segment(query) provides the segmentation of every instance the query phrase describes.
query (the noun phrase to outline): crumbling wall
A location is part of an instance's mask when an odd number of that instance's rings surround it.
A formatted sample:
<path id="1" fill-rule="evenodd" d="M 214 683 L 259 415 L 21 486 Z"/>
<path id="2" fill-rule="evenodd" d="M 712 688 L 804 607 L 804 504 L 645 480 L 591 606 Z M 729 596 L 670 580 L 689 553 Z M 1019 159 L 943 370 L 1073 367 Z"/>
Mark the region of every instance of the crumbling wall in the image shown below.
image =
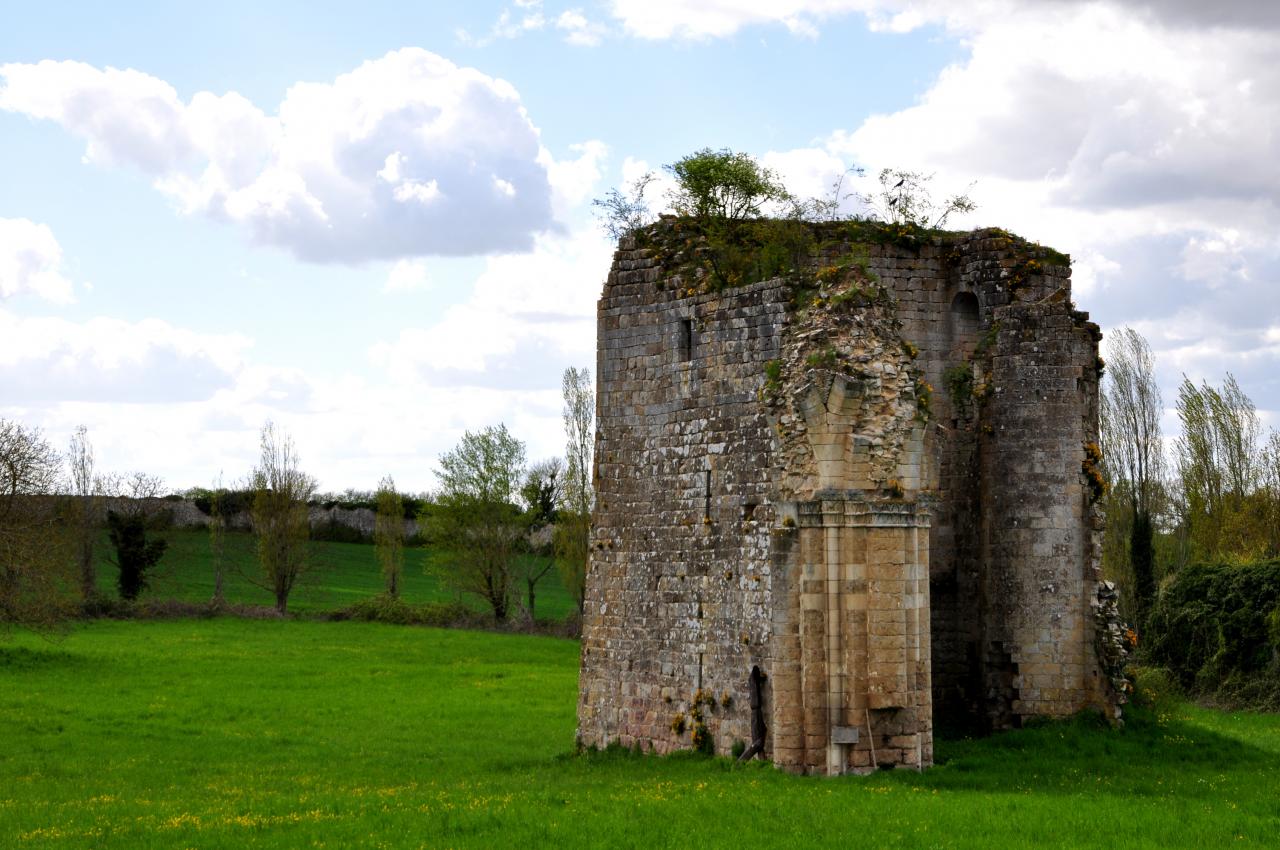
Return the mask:
<path id="1" fill-rule="evenodd" d="M 1096 520 L 1083 465 L 1088 443 L 1096 438 L 1096 328 L 1072 308 L 1066 259 L 995 229 L 921 240 L 901 239 L 863 224 L 814 226 L 814 251 L 787 276 L 718 291 L 698 267 L 696 238 L 669 219 L 621 245 L 599 306 L 597 498 L 584 625 L 578 736 L 584 744 L 640 744 L 661 752 L 696 745 L 722 752 L 750 737 L 748 674 L 754 665 L 765 671 L 766 756 L 791 769 L 832 773 L 879 764 L 929 765 L 934 724 L 1002 727 L 1034 714 L 1059 714 L 1110 700 L 1092 656 L 1090 606 L 1097 580 Z"/>

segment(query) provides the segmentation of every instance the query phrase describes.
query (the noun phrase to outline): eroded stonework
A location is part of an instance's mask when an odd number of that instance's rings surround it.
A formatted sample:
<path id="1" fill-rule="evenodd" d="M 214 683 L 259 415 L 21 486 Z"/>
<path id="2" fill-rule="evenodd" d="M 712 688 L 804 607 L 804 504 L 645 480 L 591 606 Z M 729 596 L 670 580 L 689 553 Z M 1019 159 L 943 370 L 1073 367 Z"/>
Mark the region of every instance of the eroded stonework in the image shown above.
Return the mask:
<path id="1" fill-rule="evenodd" d="M 666 219 L 619 247 L 599 306 L 595 523 L 583 632 L 578 735 L 585 745 L 619 742 L 665 752 L 701 743 L 723 753 L 752 737 L 748 678 L 754 666 L 764 672 L 765 755 L 788 769 L 834 774 L 884 765 L 930 765 L 934 726 L 1008 727 L 1036 715 L 1060 716 L 1094 705 L 1110 711 L 1116 700 L 1094 651 L 1099 522 L 1086 472 L 1097 434 L 1098 330 L 1070 301 L 1069 266 L 1061 256 L 993 229 L 911 243 L 881 239 L 865 225 L 813 225 L 815 249 L 800 273 L 719 291 L 689 274 L 689 235 Z"/>

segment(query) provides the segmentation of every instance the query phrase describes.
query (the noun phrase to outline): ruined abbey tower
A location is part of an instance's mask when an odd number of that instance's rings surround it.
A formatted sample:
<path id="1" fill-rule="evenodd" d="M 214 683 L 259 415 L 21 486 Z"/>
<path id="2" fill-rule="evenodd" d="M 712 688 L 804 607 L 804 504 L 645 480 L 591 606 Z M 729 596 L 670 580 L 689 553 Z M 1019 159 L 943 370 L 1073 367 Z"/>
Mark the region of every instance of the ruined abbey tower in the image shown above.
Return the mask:
<path id="1" fill-rule="evenodd" d="M 763 755 L 789 770 L 834 774 L 886 765 L 928 766 L 935 727 L 1007 728 L 1035 716 L 1062 716 L 1091 706 L 1110 711 L 1115 698 L 1096 651 L 1094 604 L 1099 578 L 1097 417 L 1099 329 L 1072 302 L 1067 258 L 996 229 L 926 237 L 860 221 L 808 225 L 806 253 L 781 275 L 742 285 L 718 284 L 699 259 L 707 249 L 691 223 L 667 218 L 620 244 L 599 305 L 596 498 L 583 634 L 578 733 L 584 746 L 618 742 L 663 752 L 700 745 L 722 754 L 753 739 L 753 696 L 766 729 Z"/>

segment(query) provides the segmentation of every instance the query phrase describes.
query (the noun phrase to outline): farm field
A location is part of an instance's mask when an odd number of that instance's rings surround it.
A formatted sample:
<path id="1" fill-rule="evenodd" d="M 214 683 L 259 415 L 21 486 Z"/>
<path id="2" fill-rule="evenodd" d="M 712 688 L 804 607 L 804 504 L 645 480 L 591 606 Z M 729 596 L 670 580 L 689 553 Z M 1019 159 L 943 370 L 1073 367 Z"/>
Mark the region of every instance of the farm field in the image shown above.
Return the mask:
<path id="1" fill-rule="evenodd" d="M 290 613 L 317 613 L 342 608 L 380 594 L 384 586 L 374 547 L 370 544 L 311 541 L 314 569 L 302 578 L 288 601 Z M 170 543 L 140 600 L 173 599 L 196 603 L 208 602 L 212 596 L 215 581 L 207 531 L 176 529 L 162 534 Z M 273 595 L 248 579 L 259 579 L 260 571 L 256 558 L 255 539 L 251 534 L 230 532 L 225 536 L 225 593 L 229 603 L 269 607 L 274 605 Z M 408 603 L 442 602 L 458 599 L 454 590 L 443 587 L 428 569 L 448 559 L 445 551 L 421 547 L 406 547 L 401 596 Z M 535 613 L 540 620 L 564 620 L 575 608 L 554 566 L 537 585 Z M 104 533 L 95 550 L 98 564 L 98 586 L 104 595 L 115 598 L 117 570 L 110 561 L 112 551 Z M 478 598 L 463 596 L 462 601 L 480 611 L 488 610 Z M 544 563 L 547 559 L 521 556 Z M 523 582 L 517 588 L 523 598 Z"/>
<path id="2" fill-rule="evenodd" d="M 739 769 L 725 759 L 640 757 L 618 752 L 572 756 L 578 644 L 564 639 L 341 622 L 218 619 L 98 622 L 79 627 L 57 642 L 19 633 L 0 645 L 0 848 L 617 847 L 819 846 L 837 843 L 863 847 L 1273 847 L 1280 832 L 1280 716 L 1220 713 L 1164 700 L 1116 733 L 1087 721 L 1053 724 L 981 740 L 939 743 L 939 766 L 922 774 L 904 771 L 838 779 L 791 777 L 760 763 Z"/>

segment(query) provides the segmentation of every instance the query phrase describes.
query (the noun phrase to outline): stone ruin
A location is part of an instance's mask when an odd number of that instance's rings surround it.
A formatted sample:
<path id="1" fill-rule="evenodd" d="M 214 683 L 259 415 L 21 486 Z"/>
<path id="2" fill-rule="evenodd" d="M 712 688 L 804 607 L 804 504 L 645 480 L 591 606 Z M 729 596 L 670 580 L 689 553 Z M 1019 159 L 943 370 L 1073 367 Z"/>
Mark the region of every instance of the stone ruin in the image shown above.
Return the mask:
<path id="1" fill-rule="evenodd" d="M 619 245 L 598 309 L 596 497 L 582 643 L 578 735 L 582 746 L 618 744 L 662 753 L 695 746 L 725 754 L 752 741 L 752 683 L 757 678 L 764 756 L 790 771 L 832 774 L 932 763 L 934 727 L 989 731 L 1096 707 L 1117 718 L 1123 697 L 1102 665 L 1101 602 L 1098 427 L 1099 329 L 1071 301 L 1069 259 L 997 229 L 919 237 L 889 226 L 850 222 L 810 225 L 814 246 L 799 273 L 721 289 L 692 258 L 707 249 L 688 222 L 666 218 Z"/>

